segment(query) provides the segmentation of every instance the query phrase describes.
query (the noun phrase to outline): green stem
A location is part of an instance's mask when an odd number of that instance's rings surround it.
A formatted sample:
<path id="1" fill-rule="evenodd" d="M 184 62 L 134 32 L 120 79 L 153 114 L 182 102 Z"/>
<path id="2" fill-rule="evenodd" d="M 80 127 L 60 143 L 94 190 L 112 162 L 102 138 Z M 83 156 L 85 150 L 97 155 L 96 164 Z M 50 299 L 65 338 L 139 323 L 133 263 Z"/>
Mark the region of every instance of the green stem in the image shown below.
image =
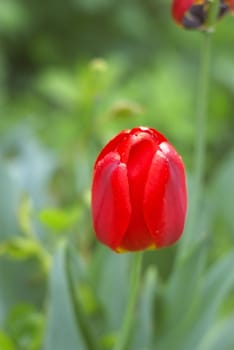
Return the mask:
<path id="1" fill-rule="evenodd" d="M 211 51 L 211 32 L 208 31 L 203 33 L 203 38 L 201 48 L 201 59 L 200 76 L 198 88 L 198 93 L 197 97 L 198 101 L 197 113 L 195 147 L 195 181 L 194 188 L 195 186 L 194 211 L 194 216 L 196 220 L 197 218 L 200 205 L 201 196 L 203 189 L 203 185 L 205 169 L 206 138 L 206 133 L 208 98 L 209 72 Z M 194 221 L 191 226 L 194 227 Z"/>
<path id="2" fill-rule="evenodd" d="M 188 233 L 185 238 L 181 247 L 184 253 L 177 256 L 183 257 L 186 252 L 191 239 L 198 230 L 198 225 L 200 218 L 201 211 L 200 211 L 203 194 L 206 158 L 206 132 L 208 105 L 210 72 L 211 56 L 211 48 L 213 33 L 219 7 L 219 0 L 210 0 L 209 10 L 207 15 L 206 28 L 202 34 L 202 39 L 200 55 L 200 67 L 198 81 L 197 104 L 196 121 L 195 125 L 196 127 L 194 157 L 194 188 L 192 201 L 190 207 L 190 213 L 188 223 L 186 229 Z"/>
<path id="3" fill-rule="evenodd" d="M 50 255 L 39 242 L 36 242 L 36 254 L 46 276 L 48 276 L 50 270 L 51 264 L 51 257 Z"/>
<path id="4" fill-rule="evenodd" d="M 132 263 L 132 267 L 130 287 L 129 301 L 127 307 L 121 333 L 120 334 L 119 338 L 114 348 L 114 350 L 124 350 L 128 349 L 128 348 L 135 317 L 135 313 L 134 311 L 136 304 L 139 288 L 140 282 L 140 278 L 142 262 L 142 258 L 143 254 L 142 252 L 137 252 L 139 253 L 135 253 L 133 259 Z"/>
<path id="5" fill-rule="evenodd" d="M 195 228 L 199 213 L 200 203 L 202 196 L 204 181 L 205 168 L 206 156 L 206 126 L 207 122 L 208 100 L 208 96 L 210 72 L 211 52 L 211 47 L 213 34 L 214 30 L 213 27 L 216 20 L 219 7 L 219 1 L 215 0 L 210 0 L 210 7 L 208 12 L 206 25 L 207 29 L 203 32 L 203 38 L 201 47 L 200 68 L 200 75 L 198 88 L 197 101 L 197 113 L 195 151 L 195 185 L 194 210 L 192 223 L 192 227 Z"/>

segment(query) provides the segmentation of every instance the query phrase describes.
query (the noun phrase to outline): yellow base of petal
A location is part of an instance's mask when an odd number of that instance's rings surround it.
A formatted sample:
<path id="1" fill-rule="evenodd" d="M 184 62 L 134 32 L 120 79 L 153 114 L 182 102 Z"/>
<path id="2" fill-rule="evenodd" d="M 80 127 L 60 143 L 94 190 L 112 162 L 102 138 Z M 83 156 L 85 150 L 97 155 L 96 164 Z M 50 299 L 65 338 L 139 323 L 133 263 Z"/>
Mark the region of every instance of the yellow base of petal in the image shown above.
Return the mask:
<path id="1" fill-rule="evenodd" d="M 130 251 L 122 247 L 118 247 L 116 250 L 117 253 L 122 253 L 133 252 L 135 251 Z M 141 250 L 156 250 L 157 248 L 156 244 L 153 244 L 149 246 Z"/>

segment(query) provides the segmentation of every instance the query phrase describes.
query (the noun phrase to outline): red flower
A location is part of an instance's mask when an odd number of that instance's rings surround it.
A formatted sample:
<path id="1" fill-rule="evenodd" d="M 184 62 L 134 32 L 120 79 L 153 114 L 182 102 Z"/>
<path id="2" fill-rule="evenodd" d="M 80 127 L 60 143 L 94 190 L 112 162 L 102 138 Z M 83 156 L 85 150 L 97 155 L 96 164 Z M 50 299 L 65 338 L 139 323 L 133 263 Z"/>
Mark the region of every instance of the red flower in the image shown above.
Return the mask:
<path id="1" fill-rule="evenodd" d="M 174 0 L 172 6 L 172 13 L 174 20 L 185 28 L 189 29 L 193 29 L 204 28 L 206 19 L 209 5 L 209 0 Z M 225 14 L 229 11 L 234 11 L 234 0 L 219 0 L 220 3 L 219 8 L 218 18 L 222 17 Z"/>
<path id="2" fill-rule="evenodd" d="M 125 251 L 135 251 L 150 248 L 154 249 L 170 245 L 177 241 L 181 235 L 184 227 L 187 205 L 186 183 L 183 163 L 181 158 L 163 135 L 151 128 L 139 127 L 131 130 L 124 130 L 111 140 L 102 150 L 95 163 L 92 190 L 92 213 L 95 231 L 98 239 L 103 243 L 118 252 Z"/>

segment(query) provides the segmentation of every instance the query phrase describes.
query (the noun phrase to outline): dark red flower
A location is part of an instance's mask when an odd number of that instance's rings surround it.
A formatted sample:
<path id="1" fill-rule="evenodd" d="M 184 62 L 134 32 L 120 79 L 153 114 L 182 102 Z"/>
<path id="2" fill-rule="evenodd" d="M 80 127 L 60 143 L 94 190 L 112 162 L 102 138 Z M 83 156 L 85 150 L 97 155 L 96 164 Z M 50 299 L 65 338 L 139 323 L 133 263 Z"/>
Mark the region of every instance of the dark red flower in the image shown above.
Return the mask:
<path id="1" fill-rule="evenodd" d="M 173 17 L 177 23 L 181 25 L 187 29 L 199 29 L 205 27 L 205 24 L 207 16 L 208 9 L 210 1 L 208 0 L 174 0 L 172 6 L 172 13 Z M 229 11 L 234 11 L 234 0 L 219 0 L 219 9 L 218 18 L 222 17 L 225 14 Z"/>
<path id="2" fill-rule="evenodd" d="M 164 136 L 152 128 L 139 127 L 131 130 L 124 130 L 115 137 L 103 148 L 94 165 L 94 175 L 92 189 L 92 214 L 95 231 L 98 239 L 103 243 L 118 252 L 125 251 L 134 251 L 146 249 L 155 249 L 173 244 L 181 235 L 184 227 L 187 205 L 187 198 L 185 173 L 182 159 Z"/>

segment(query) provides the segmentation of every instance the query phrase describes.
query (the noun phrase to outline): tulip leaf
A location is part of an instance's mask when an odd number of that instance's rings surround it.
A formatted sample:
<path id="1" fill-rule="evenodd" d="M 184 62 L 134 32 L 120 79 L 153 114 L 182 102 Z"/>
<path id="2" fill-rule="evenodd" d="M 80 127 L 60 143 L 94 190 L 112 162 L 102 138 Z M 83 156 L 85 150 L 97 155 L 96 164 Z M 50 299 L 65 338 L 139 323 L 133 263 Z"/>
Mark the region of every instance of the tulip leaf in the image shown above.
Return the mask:
<path id="1" fill-rule="evenodd" d="M 234 314 L 232 314 L 232 315 L 223 320 L 219 322 L 213 327 L 210 330 L 201 342 L 197 349 L 198 350 L 230 350 L 234 348 L 234 334 L 233 330 L 234 320 Z"/>
<path id="2" fill-rule="evenodd" d="M 196 195 L 196 190 L 195 181 L 194 177 L 188 174 L 187 178 L 188 186 L 188 195 L 189 203 L 187 217 L 184 232 L 178 243 L 178 259 L 184 260 L 186 255 L 190 254 L 190 250 L 201 241 L 204 237 L 204 233 L 209 232 L 212 212 L 210 208 L 211 204 L 209 201 L 205 201 L 203 200 L 198 210 L 198 213 L 195 213 L 196 209 L 195 207 Z M 199 220 L 197 220 L 197 216 L 195 216 L 199 214 Z"/>
<path id="3" fill-rule="evenodd" d="M 197 320 L 196 324 L 191 328 L 190 333 L 187 333 L 187 341 L 185 341 L 185 349 L 197 349 L 198 342 L 209 330 L 213 325 L 217 316 L 219 310 L 221 306 L 225 301 L 228 295 L 234 287 L 234 272 L 233 268 L 234 264 L 234 250 L 229 255 L 225 256 L 213 265 L 203 277 L 201 295 L 200 299 L 200 303 L 198 304 L 194 313 Z"/>
<path id="4" fill-rule="evenodd" d="M 201 240 L 194 248 L 186 257 L 175 264 L 174 270 L 166 286 L 162 296 L 164 302 L 163 317 L 163 330 L 158 334 L 160 341 L 160 349 L 164 350 L 172 348 L 177 349 L 182 349 L 181 341 L 183 344 L 184 335 L 188 330 L 191 322 L 193 321 L 193 313 L 200 295 L 201 285 L 201 278 L 204 267 L 206 252 L 205 242 Z M 180 322 L 178 322 L 178 315 L 180 315 Z"/>
<path id="5" fill-rule="evenodd" d="M 96 291 L 98 299 L 103 306 L 106 318 L 106 323 L 107 331 L 112 333 L 118 331 L 123 320 L 124 316 L 124 312 L 128 301 L 129 285 L 130 254 L 117 254 L 99 245 L 97 253 L 92 264 L 91 265 L 96 268 L 91 272 L 91 280 Z"/>
<path id="6" fill-rule="evenodd" d="M 204 267 L 206 252 L 206 242 L 202 239 L 186 257 L 175 264 L 175 267 L 167 286 L 165 292 L 165 298 L 167 306 L 165 312 L 165 316 L 169 327 L 179 324 L 177 318 L 180 313 L 186 314 L 190 308 L 195 295 L 200 290 L 201 277 Z"/>
<path id="7" fill-rule="evenodd" d="M 171 329 L 165 324 L 165 333 L 162 337 L 159 348 L 165 350 L 171 348 L 183 350 L 189 349 L 192 350 L 197 350 L 199 342 L 209 331 L 214 325 L 220 307 L 225 300 L 228 294 L 234 286 L 234 272 L 232 268 L 234 263 L 234 252 L 232 252 L 219 261 L 205 274 L 197 281 L 199 288 L 194 288 L 194 293 L 190 295 L 191 305 L 184 309 L 183 300 L 178 298 L 177 293 L 175 296 L 175 303 L 179 303 L 182 309 L 177 311 L 177 324 L 171 325 Z M 186 279 L 187 287 L 184 284 L 184 292 L 181 291 L 186 303 L 186 298 L 187 290 L 190 290 L 190 279 Z M 178 320 L 178 315 L 180 315 L 179 323 Z"/>
<path id="8" fill-rule="evenodd" d="M 67 349 L 72 350 L 85 349 L 79 328 L 77 326 L 74 310 L 73 303 L 71 296 L 66 273 L 65 260 L 65 245 L 62 243 L 55 255 L 49 283 L 49 304 L 47 319 L 47 323 L 44 347 L 43 350 L 52 350 L 50 349 L 62 350 Z"/>
<path id="9" fill-rule="evenodd" d="M 155 333 L 154 310 L 155 312 L 154 304 L 158 286 L 157 271 L 155 268 L 150 266 L 146 271 L 143 281 L 140 296 L 139 302 L 137 304 L 137 309 L 136 311 L 137 315 L 135 333 L 134 331 L 135 337 L 133 343 L 132 349 L 149 349 L 150 347 L 153 335 Z"/>

